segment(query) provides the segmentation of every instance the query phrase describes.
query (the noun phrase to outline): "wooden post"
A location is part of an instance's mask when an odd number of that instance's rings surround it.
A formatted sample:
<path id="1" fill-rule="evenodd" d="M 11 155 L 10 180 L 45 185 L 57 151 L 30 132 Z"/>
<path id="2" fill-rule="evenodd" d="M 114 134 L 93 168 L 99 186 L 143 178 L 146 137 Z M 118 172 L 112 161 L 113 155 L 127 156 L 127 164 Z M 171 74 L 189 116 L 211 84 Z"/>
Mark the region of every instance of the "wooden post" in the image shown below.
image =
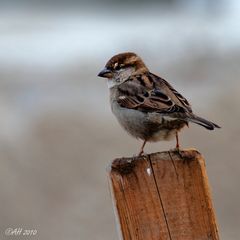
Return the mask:
<path id="1" fill-rule="evenodd" d="M 198 151 L 194 150 L 186 150 L 179 152 L 169 151 L 147 155 L 139 157 L 115 159 L 111 164 L 109 171 L 109 176 L 112 196 L 116 212 L 116 216 L 120 229 L 121 239 L 128 240 L 219 240 L 218 231 L 210 194 L 204 159 Z"/>

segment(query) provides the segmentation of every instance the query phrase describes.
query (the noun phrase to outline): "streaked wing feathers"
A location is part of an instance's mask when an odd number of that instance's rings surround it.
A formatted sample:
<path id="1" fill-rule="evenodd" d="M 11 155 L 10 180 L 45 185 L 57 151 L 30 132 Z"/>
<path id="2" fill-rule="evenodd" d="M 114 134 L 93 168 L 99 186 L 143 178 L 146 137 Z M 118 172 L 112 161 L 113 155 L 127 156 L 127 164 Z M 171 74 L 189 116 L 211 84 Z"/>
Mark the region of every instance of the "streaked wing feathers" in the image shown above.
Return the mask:
<path id="1" fill-rule="evenodd" d="M 159 90 L 153 90 L 144 94 L 130 95 L 128 96 L 124 95 L 120 95 L 117 100 L 120 105 L 120 106 L 133 109 L 137 109 L 141 111 L 149 111 L 163 113 L 184 112 L 184 108 L 175 104 L 170 98 Z"/>
<path id="2" fill-rule="evenodd" d="M 137 109 L 141 111 L 147 111 L 163 113 L 183 113 L 192 112 L 191 107 L 187 100 L 179 93 L 169 84 L 163 79 L 153 74 L 149 73 L 149 81 L 148 85 L 143 86 L 142 82 L 144 78 L 142 78 L 139 76 L 130 79 L 124 83 L 119 86 L 119 92 L 120 94 L 117 100 L 120 106 L 127 108 L 133 109 Z"/>
<path id="3" fill-rule="evenodd" d="M 172 92 L 177 98 L 183 106 L 184 107 L 190 112 L 192 112 L 192 109 L 190 104 L 185 97 L 184 97 L 176 90 L 165 80 L 163 79 L 161 79 L 164 83 Z M 160 78 L 157 76 L 156 76 L 156 77 Z"/>

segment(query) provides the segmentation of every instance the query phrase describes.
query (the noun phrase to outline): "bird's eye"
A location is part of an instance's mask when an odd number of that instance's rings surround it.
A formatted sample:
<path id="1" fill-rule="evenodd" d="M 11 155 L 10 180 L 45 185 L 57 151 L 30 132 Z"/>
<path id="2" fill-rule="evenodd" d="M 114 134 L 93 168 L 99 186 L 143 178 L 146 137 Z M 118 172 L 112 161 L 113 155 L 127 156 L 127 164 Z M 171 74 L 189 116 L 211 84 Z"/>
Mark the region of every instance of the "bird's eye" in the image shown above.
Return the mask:
<path id="1" fill-rule="evenodd" d="M 119 69 L 119 64 L 116 62 L 114 65 L 114 69 L 117 70 Z"/>
<path id="2" fill-rule="evenodd" d="M 114 65 L 114 69 L 117 70 L 119 70 L 125 67 L 125 65 L 124 64 L 120 64 L 116 62 Z"/>

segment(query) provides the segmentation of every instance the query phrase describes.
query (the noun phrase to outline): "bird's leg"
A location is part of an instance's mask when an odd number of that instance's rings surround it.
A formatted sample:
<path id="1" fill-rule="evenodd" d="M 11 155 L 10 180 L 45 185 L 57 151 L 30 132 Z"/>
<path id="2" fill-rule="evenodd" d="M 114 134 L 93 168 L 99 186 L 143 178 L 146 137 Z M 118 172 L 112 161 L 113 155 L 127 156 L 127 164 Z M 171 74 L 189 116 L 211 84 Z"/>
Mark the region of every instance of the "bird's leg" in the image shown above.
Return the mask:
<path id="1" fill-rule="evenodd" d="M 179 154 L 181 158 L 185 158 L 184 157 L 181 151 L 180 150 L 179 140 L 178 136 L 178 132 L 176 132 L 176 146 L 175 151 Z"/>
<path id="2" fill-rule="evenodd" d="M 178 132 L 176 132 L 176 148 L 179 152 L 180 147 L 179 144 Z"/>
<path id="3" fill-rule="evenodd" d="M 141 156 L 144 152 L 144 147 L 147 141 L 145 139 L 142 145 L 139 153 L 138 156 Z"/>

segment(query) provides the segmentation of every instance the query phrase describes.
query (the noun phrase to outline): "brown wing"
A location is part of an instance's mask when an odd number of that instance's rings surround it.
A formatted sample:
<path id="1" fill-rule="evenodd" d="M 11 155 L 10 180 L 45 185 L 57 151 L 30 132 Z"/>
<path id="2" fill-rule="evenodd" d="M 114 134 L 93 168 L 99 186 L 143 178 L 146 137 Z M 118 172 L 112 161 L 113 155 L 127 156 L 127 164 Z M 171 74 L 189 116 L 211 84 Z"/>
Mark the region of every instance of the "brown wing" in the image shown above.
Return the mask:
<path id="1" fill-rule="evenodd" d="M 191 113 L 192 111 L 191 105 L 190 104 L 186 98 L 184 97 L 176 90 L 165 80 L 156 75 L 149 73 L 149 77 L 155 82 L 156 87 L 159 87 L 165 89 L 166 92 L 172 97 L 176 104 L 182 106 L 180 107 L 186 108 L 187 111 Z"/>
<path id="2" fill-rule="evenodd" d="M 160 83 L 161 79 L 155 79 L 154 80 L 155 76 L 146 75 L 142 76 L 141 75 L 133 77 L 118 87 L 119 95 L 117 100 L 119 104 L 123 107 L 133 109 L 137 109 L 141 111 L 151 112 L 168 113 L 183 113 L 189 111 L 183 106 L 181 106 L 181 101 L 174 99 L 174 93 L 169 92 L 170 88 L 162 81 Z M 176 103 L 179 102 L 179 104 Z"/>

